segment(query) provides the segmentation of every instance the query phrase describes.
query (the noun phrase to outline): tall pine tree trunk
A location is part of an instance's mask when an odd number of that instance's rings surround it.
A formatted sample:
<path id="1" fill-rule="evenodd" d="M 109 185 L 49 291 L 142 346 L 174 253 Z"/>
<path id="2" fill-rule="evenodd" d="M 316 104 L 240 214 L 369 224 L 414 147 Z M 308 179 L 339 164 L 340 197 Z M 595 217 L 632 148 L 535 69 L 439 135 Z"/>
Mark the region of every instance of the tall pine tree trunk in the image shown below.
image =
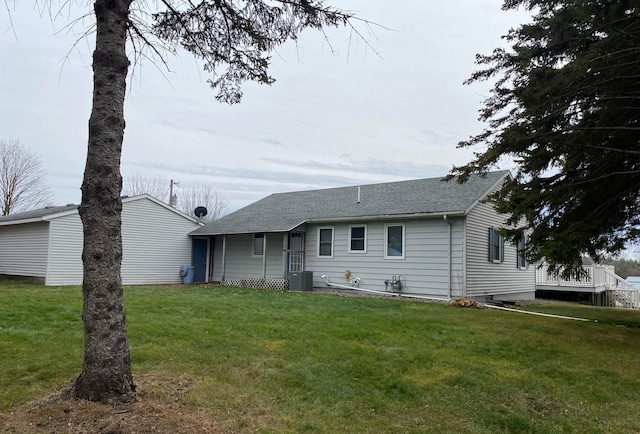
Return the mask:
<path id="1" fill-rule="evenodd" d="M 122 181 L 120 171 L 121 152 L 125 125 L 124 114 L 124 103 L 127 73 L 129 64 L 125 48 L 129 8 L 132 0 L 96 0 L 94 6 L 96 21 L 96 48 L 93 55 L 94 82 L 92 111 L 89 122 L 88 152 L 82 188 L 82 201 L 79 210 L 83 225 L 84 240 L 83 255 L 83 296 L 84 358 L 82 371 L 73 388 L 73 395 L 77 398 L 111 403 L 135 401 L 135 387 L 132 379 L 129 348 L 126 335 L 121 274 L 122 243 L 121 234 L 121 216 L 122 204 L 120 196 Z"/>

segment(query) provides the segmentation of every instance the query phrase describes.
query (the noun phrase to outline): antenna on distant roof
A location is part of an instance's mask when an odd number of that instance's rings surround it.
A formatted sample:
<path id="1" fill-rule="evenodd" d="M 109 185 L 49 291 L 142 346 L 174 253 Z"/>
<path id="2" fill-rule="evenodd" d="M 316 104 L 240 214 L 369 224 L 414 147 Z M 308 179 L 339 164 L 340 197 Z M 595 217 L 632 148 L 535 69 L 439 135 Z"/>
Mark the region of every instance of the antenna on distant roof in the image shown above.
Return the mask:
<path id="1" fill-rule="evenodd" d="M 207 208 L 202 206 L 197 206 L 194 211 L 194 215 L 200 219 L 206 216 L 208 212 Z"/>
<path id="2" fill-rule="evenodd" d="M 178 186 L 180 182 L 174 182 L 173 178 L 170 182 L 169 205 L 175 207 L 176 207 L 177 203 L 177 194 L 176 196 L 173 191 L 174 186 Z"/>

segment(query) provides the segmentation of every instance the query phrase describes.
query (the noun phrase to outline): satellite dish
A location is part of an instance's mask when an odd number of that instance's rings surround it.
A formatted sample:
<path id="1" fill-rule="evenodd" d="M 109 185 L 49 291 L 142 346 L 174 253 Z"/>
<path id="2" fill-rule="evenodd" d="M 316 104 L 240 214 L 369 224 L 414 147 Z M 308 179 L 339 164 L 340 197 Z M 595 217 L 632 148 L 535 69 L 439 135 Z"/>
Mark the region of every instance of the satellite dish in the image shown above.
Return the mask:
<path id="1" fill-rule="evenodd" d="M 197 206 L 194 211 L 194 215 L 199 218 L 205 217 L 206 216 L 208 212 L 206 207 L 201 206 Z"/>

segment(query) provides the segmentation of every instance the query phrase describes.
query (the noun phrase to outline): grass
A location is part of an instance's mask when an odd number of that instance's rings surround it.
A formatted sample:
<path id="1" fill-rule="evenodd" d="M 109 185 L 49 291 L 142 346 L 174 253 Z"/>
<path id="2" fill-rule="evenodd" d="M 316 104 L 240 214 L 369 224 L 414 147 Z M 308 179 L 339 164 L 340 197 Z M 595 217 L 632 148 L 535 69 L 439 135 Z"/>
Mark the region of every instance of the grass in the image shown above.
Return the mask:
<path id="1" fill-rule="evenodd" d="M 493 310 L 462 309 L 444 305 L 384 299 L 197 286 L 181 287 L 127 287 L 125 291 L 128 333 L 134 374 L 189 379 L 181 399 L 189 405 L 209 412 L 217 419 L 233 421 L 238 430 L 257 427 L 261 433 L 284 432 L 441 433 L 445 432 L 494 433 L 593 433 L 640 432 L 640 312 L 566 304 L 536 305 L 527 309 L 600 320 L 596 322 L 579 322 Z M 0 408 L 1 412 L 67 384 L 79 373 L 82 361 L 81 293 L 78 287 L 53 288 L 21 283 L 0 282 Z"/>

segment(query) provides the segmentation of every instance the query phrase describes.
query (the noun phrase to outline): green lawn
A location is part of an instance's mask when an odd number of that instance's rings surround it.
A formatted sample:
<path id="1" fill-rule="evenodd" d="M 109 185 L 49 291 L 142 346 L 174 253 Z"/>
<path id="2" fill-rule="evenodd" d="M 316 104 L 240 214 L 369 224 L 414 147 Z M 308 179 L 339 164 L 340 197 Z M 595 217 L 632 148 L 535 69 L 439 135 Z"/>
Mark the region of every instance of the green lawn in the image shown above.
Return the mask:
<path id="1" fill-rule="evenodd" d="M 183 402 L 211 412 L 216 419 L 234 421 L 239 430 L 257 424 L 263 433 L 279 432 L 350 433 L 448 432 L 611 433 L 640 432 L 640 312 L 565 304 L 533 306 L 526 309 L 600 320 L 596 322 L 580 322 L 486 309 L 468 309 L 413 301 L 197 286 L 126 287 L 125 297 L 134 376 L 149 373 L 163 377 L 177 377 L 193 380 L 184 392 Z M 55 288 L 1 281 L 0 294 L 0 412 L 66 385 L 79 373 L 82 360 L 81 292 L 78 287 Z"/>

